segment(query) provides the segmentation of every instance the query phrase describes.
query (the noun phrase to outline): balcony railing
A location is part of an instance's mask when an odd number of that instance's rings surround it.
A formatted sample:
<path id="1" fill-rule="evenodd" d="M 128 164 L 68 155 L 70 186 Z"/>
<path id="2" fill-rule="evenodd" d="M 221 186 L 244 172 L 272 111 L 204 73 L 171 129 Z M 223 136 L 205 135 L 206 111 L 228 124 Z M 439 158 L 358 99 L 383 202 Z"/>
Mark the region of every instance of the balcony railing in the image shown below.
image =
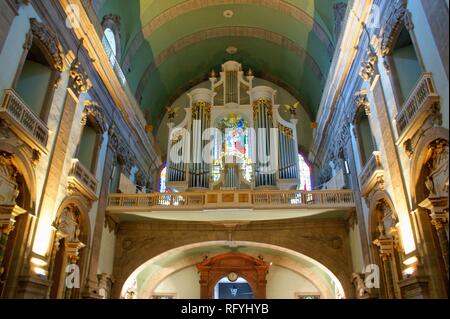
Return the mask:
<path id="1" fill-rule="evenodd" d="M 351 190 L 328 191 L 299 191 L 295 190 L 283 191 L 274 190 L 266 191 L 250 191 L 209 191 L 202 193 L 195 192 L 177 193 L 163 193 L 141 194 L 110 194 L 108 211 L 123 212 L 137 211 L 136 212 L 187 210 L 234 209 L 343 209 L 354 208 L 355 204 L 353 194 Z"/>
<path id="2" fill-rule="evenodd" d="M 360 184 L 362 193 L 365 194 L 369 192 L 374 185 L 378 180 L 378 178 L 384 176 L 384 170 L 381 161 L 380 156 L 380 152 L 373 152 L 373 154 L 369 160 L 364 167 L 364 168 L 359 177 Z"/>
<path id="3" fill-rule="evenodd" d="M 48 140 L 48 129 L 41 119 L 37 116 L 14 90 L 10 89 L 6 90 L 3 102 L 0 108 L 0 116 L 10 124 L 12 129 L 32 147 L 37 148 L 42 151 L 47 152 L 46 148 Z"/>
<path id="4" fill-rule="evenodd" d="M 396 118 L 397 131 L 399 136 L 402 136 L 416 119 L 418 118 L 420 114 L 427 110 L 435 103 L 439 102 L 439 97 L 434 86 L 431 73 L 424 73 L 414 89 L 408 99 L 404 104 L 401 110 L 398 114 Z M 418 124 L 421 125 L 422 123 Z"/>
<path id="5" fill-rule="evenodd" d="M 69 179 L 69 183 L 73 184 L 72 186 L 76 187 L 82 194 L 95 201 L 96 197 L 97 186 L 98 182 L 95 177 L 88 169 L 84 167 L 78 159 L 73 159 L 72 162 L 70 174 Z"/>

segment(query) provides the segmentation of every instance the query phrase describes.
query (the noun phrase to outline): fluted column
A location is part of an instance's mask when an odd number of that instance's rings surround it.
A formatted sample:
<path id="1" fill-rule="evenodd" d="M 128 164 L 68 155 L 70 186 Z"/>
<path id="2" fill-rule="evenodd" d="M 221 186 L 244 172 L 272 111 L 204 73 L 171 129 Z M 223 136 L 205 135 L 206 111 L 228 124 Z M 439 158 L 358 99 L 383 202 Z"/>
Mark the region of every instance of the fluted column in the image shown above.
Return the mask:
<path id="1" fill-rule="evenodd" d="M 447 276 L 447 279 L 449 276 L 449 252 L 448 237 L 445 224 L 448 228 L 448 222 L 438 218 L 431 220 L 432 225 L 435 227 L 437 234 L 445 267 Z"/>

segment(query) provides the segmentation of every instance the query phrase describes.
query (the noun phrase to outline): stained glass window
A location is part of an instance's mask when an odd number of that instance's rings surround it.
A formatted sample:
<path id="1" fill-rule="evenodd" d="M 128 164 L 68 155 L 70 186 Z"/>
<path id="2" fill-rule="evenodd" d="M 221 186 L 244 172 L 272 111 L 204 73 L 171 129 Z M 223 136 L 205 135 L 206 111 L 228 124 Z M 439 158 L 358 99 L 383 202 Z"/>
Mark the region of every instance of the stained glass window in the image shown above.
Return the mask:
<path id="1" fill-rule="evenodd" d="M 313 190 L 312 189 L 311 178 L 311 171 L 309 166 L 306 162 L 304 158 L 300 153 L 299 155 L 299 162 L 300 182 L 300 190 L 309 191 Z"/>
<path id="2" fill-rule="evenodd" d="M 116 53 L 117 51 L 115 35 L 113 31 L 109 28 L 105 28 L 104 35 L 103 44 L 110 59 L 111 64 L 114 65 Z"/>
<path id="3" fill-rule="evenodd" d="M 246 120 L 234 113 L 231 113 L 219 123 L 218 127 L 223 133 L 223 149 L 222 154 L 217 154 L 216 150 L 214 156 L 217 160 L 214 162 L 213 171 L 213 179 L 216 181 L 220 179 L 220 171 L 224 162 L 230 159 L 236 160 L 240 163 L 243 174 L 246 180 L 251 181 L 252 169 L 249 151 L 249 142 L 248 123 Z"/>
<path id="4" fill-rule="evenodd" d="M 160 177 L 160 193 L 165 193 L 167 190 L 166 184 L 167 180 L 167 165 L 161 170 Z"/>

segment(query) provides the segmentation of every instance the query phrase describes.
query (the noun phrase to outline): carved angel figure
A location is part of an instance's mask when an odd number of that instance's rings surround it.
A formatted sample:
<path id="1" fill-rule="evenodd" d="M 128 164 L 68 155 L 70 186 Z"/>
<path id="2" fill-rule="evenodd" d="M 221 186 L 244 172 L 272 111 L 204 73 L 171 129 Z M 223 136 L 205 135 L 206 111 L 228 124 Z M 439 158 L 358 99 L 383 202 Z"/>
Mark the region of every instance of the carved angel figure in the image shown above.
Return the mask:
<path id="1" fill-rule="evenodd" d="M 366 286 L 364 279 L 364 274 L 360 273 L 353 273 L 352 278 L 352 283 L 353 283 L 355 287 L 356 293 L 357 298 L 362 298 L 367 295 L 368 295 L 369 291 L 367 287 Z"/>
<path id="2" fill-rule="evenodd" d="M 294 118 L 297 114 L 297 110 L 300 105 L 300 102 L 296 102 L 295 104 L 291 105 L 285 104 L 285 106 L 286 110 L 290 112 L 291 116 Z"/>

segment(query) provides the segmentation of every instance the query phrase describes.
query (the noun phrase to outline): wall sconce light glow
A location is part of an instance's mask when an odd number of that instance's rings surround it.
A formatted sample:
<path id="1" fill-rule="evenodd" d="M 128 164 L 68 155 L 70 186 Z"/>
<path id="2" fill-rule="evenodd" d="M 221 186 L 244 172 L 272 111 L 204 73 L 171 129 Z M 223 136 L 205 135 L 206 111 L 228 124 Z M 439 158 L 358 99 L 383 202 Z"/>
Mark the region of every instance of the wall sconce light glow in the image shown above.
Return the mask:
<path id="1" fill-rule="evenodd" d="M 415 251 L 416 248 L 414 239 L 411 227 L 410 227 L 409 223 L 402 223 L 400 226 L 401 231 L 402 241 L 405 252 L 405 254 L 409 254 Z"/>
<path id="2" fill-rule="evenodd" d="M 411 257 L 405 260 L 403 263 L 405 266 L 410 266 L 418 262 L 418 258 L 416 256 L 412 256 L 414 257 Z"/>
<path id="3" fill-rule="evenodd" d="M 52 227 L 49 225 L 52 223 L 46 223 L 46 221 L 44 220 L 40 220 L 39 224 L 37 229 L 35 242 L 33 248 L 33 252 L 39 255 L 44 256 L 46 255 L 49 247 L 49 244 L 52 231 Z"/>
<path id="4" fill-rule="evenodd" d="M 42 267 L 46 266 L 47 264 L 47 262 L 41 259 L 34 257 L 31 258 L 31 263 L 37 266 Z"/>
<path id="5" fill-rule="evenodd" d="M 34 267 L 33 269 L 36 274 L 41 276 L 45 276 L 43 277 L 47 276 L 47 271 L 45 269 L 38 267 Z"/>
<path id="6" fill-rule="evenodd" d="M 415 271 L 415 267 L 410 267 L 406 269 L 405 268 L 404 273 L 403 271 L 405 277 L 409 277 L 413 275 Z"/>

